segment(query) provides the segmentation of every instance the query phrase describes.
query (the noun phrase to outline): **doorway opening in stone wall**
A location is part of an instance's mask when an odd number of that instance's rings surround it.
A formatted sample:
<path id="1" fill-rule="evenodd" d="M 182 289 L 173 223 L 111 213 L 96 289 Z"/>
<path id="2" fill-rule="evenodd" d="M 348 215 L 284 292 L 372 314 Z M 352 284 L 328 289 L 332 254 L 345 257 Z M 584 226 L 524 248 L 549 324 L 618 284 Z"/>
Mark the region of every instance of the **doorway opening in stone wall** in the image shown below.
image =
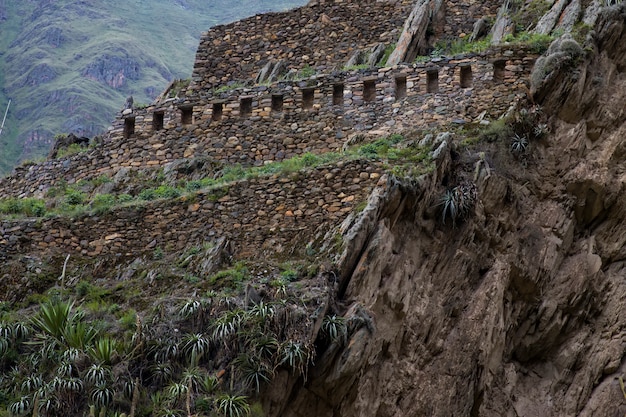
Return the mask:
<path id="1" fill-rule="evenodd" d="M 406 75 L 402 74 L 403 75 L 396 75 L 395 78 L 395 96 L 396 100 L 400 100 L 406 97 L 407 91 L 407 86 Z"/>
<path id="2" fill-rule="evenodd" d="M 461 88 L 470 88 L 472 87 L 473 79 L 472 69 L 470 65 L 460 66 L 460 84 Z"/>
<path id="3" fill-rule="evenodd" d="M 212 117 L 211 117 L 213 121 L 217 121 L 221 120 L 223 113 L 223 103 L 219 102 L 216 102 L 212 104 Z"/>
<path id="4" fill-rule="evenodd" d="M 273 94 L 271 97 L 271 108 L 273 112 L 282 112 L 283 109 L 284 97 L 282 94 Z"/>
<path id="5" fill-rule="evenodd" d="M 164 111 L 157 111 L 153 113 L 153 117 L 152 126 L 153 131 L 158 131 L 163 129 L 164 125 Z"/>
<path id="6" fill-rule="evenodd" d="M 427 93 L 437 93 L 439 90 L 439 70 L 437 69 L 429 69 L 431 70 L 427 70 Z"/>
<path id="7" fill-rule="evenodd" d="M 377 78 L 369 78 L 363 80 L 363 100 L 366 102 L 370 102 L 375 100 L 376 96 L 376 82 Z"/>
<path id="8" fill-rule="evenodd" d="M 302 107 L 305 109 L 310 109 L 313 107 L 314 101 L 314 97 L 315 89 L 313 88 L 306 88 L 302 90 Z"/>
<path id="9" fill-rule="evenodd" d="M 342 83 L 338 83 L 333 85 L 333 105 L 336 106 L 342 106 L 344 103 L 344 84 Z"/>
<path id="10" fill-rule="evenodd" d="M 505 77 L 506 60 L 498 60 L 493 62 L 493 80 L 496 82 L 503 82 Z"/>
<path id="11" fill-rule="evenodd" d="M 135 132 L 135 118 L 133 117 L 131 118 L 127 118 L 124 120 L 124 124 L 123 137 L 126 139 L 130 138 Z"/>
<path id="12" fill-rule="evenodd" d="M 252 112 L 252 97 L 241 97 L 240 100 L 240 115 L 243 117 L 250 115 Z"/>
<path id="13" fill-rule="evenodd" d="M 186 125 L 192 124 L 193 120 L 193 106 L 189 105 L 185 105 L 187 106 L 183 106 L 179 107 L 180 112 L 181 116 L 181 124 Z"/>

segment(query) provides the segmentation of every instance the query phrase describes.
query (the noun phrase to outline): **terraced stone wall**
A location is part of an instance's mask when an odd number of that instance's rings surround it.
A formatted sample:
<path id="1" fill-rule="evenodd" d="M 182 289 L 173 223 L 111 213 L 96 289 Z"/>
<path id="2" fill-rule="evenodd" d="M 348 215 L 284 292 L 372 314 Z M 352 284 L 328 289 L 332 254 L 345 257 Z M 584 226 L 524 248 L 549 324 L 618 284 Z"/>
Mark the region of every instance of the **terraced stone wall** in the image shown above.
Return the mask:
<path id="1" fill-rule="evenodd" d="M 523 48 L 509 49 L 495 49 L 490 52 L 453 58 L 444 58 L 410 66 L 338 73 L 309 79 L 212 94 L 197 102 L 169 100 L 165 103 L 120 116 L 114 123 L 106 142 L 86 152 L 66 158 L 18 168 L 12 176 L 0 180 L 0 197 L 40 195 L 60 180 L 70 183 L 103 175 L 113 175 L 121 168 L 159 167 L 181 158 L 210 157 L 217 161 L 254 165 L 280 160 L 308 152 L 319 153 L 341 149 L 348 136 L 354 132 L 376 131 L 389 132 L 466 123 L 474 120 L 484 112 L 484 117 L 494 119 L 502 115 L 518 100 L 526 96 L 528 75 L 536 57 Z M 154 123 L 155 113 L 161 120 L 157 127 Z M 221 108 L 219 118 L 214 114 Z"/>
<path id="2" fill-rule="evenodd" d="M 190 90 L 197 92 L 235 80 L 245 80 L 254 79 L 267 62 L 284 60 L 289 68 L 296 70 L 308 67 L 324 72 L 341 68 L 356 50 L 363 49 L 379 43 L 392 44 L 397 40 L 405 20 L 410 12 L 412 2 L 408 0 L 387 0 L 381 1 L 348 0 L 335 2 L 322 2 L 281 13 L 267 13 L 225 25 L 216 26 L 203 34 L 197 51 Z"/>
<path id="3" fill-rule="evenodd" d="M 0 222 L 0 262 L 16 255 L 39 253 L 43 256 L 76 255 L 96 256 L 100 255 L 133 256 L 151 252 L 158 247 L 164 250 L 178 251 L 220 237 L 227 237 L 235 244 L 236 256 L 255 258 L 302 251 L 309 240 L 344 220 L 354 207 L 365 200 L 373 188 L 381 179 L 382 169 L 378 164 L 366 161 L 350 161 L 312 169 L 308 172 L 283 176 L 263 177 L 235 183 L 230 186 L 172 200 L 149 202 L 142 206 L 120 207 L 105 214 L 31 220 L 5 221 Z"/>

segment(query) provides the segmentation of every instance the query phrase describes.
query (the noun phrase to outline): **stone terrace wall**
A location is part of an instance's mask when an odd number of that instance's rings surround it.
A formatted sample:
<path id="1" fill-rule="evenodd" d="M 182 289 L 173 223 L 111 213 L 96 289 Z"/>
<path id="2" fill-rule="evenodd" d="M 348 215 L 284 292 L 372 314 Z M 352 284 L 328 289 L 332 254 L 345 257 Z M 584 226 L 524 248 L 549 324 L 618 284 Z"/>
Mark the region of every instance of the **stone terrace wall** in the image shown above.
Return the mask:
<path id="1" fill-rule="evenodd" d="M 201 193 L 194 198 L 152 202 L 141 207 L 118 208 L 105 215 L 88 215 L 77 218 L 47 218 L 35 220 L 7 221 L 0 222 L 0 263 L 15 255 L 37 252 L 53 256 L 69 254 L 92 256 L 105 255 L 136 256 L 159 248 L 178 251 L 224 235 L 236 244 L 236 256 L 255 257 L 264 256 L 301 249 L 316 232 L 341 223 L 358 202 L 364 201 L 380 179 L 382 168 L 376 164 L 365 161 L 351 161 L 328 167 L 318 167 L 306 173 L 296 173 L 286 177 L 266 177 L 233 184 L 224 189 Z"/>
<path id="2" fill-rule="evenodd" d="M 379 43 L 392 44 L 396 41 L 412 5 L 410 0 L 386 0 L 382 1 L 360 0 L 346 0 L 339 2 L 325 2 L 280 13 L 269 13 L 256 16 L 226 25 L 215 26 L 203 34 L 197 51 L 190 91 L 199 91 L 234 80 L 244 80 L 253 79 L 268 61 L 286 60 L 289 68 L 298 69 L 309 66 L 325 71 L 343 67 L 353 52 Z"/>
<path id="3" fill-rule="evenodd" d="M 392 131 L 440 126 L 451 122 L 462 123 L 472 121 L 484 111 L 488 117 L 497 118 L 518 100 L 526 95 L 526 80 L 535 59 L 524 48 L 513 50 L 494 50 L 488 53 L 449 59 L 438 59 L 427 63 L 316 77 L 310 80 L 235 90 L 211 96 L 198 103 L 176 103 L 173 99 L 161 106 L 153 106 L 119 118 L 111 131 L 109 141 L 83 154 L 18 169 L 12 176 L 0 180 L 0 197 L 38 195 L 61 179 L 70 183 L 104 174 L 112 175 L 122 167 L 158 167 L 181 158 L 210 157 L 218 161 L 253 165 L 279 160 L 308 152 L 320 153 L 340 149 L 351 132 L 384 129 Z M 183 124 L 179 105 L 192 106 L 190 124 Z M 153 131 L 153 114 L 163 113 L 163 130 Z M 126 120 L 134 120 L 134 133 L 128 138 L 123 137 Z M 303 90 L 311 88 L 314 100 L 304 109 Z M 339 104 L 334 104 L 333 93 L 336 85 L 344 85 Z M 272 110 L 272 94 L 283 98 L 281 110 Z M 370 101 L 366 101 L 364 81 L 370 81 L 374 89 Z M 241 115 L 241 97 L 249 99 L 249 114 Z M 219 120 L 213 120 L 214 104 L 222 106 L 222 114 Z M 429 73 L 438 80 L 438 92 L 428 92 L 433 86 L 429 79 Z M 399 92 L 397 77 L 405 79 L 406 91 Z M 467 79 L 462 80 L 463 71 Z"/>
<path id="4" fill-rule="evenodd" d="M 474 22 L 485 16 L 491 16 L 495 17 L 502 2 L 491 0 L 486 1 L 476 0 L 448 0 L 444 2 L 445 22 L 443 25 L 435 25 L 434 30 L 435 36 L 438 38 L 446 37 L 450 39 L 458 38 L 462 34 L 468 35 L 472 34 Z"/>

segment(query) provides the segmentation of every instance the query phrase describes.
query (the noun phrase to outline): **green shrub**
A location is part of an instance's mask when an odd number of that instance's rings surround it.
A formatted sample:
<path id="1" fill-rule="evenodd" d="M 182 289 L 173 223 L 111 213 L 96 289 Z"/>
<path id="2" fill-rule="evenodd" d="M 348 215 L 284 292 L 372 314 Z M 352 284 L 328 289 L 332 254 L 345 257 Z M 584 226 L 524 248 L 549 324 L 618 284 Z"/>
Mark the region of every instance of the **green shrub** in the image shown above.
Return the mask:
<path id="1" fill-rule="evenodd" d="M 155 189 L 155 195 L 159 198 L 168 198 L 166 199 L 176 198 L 180 196 L 182 192 L 178 189 L 174 187 L 166 185 L 161 185 Z"/>
<path id="2" fill-rule="evenodd" d="M 71 206 L 76 206 L 84 203 L 86 199 L 85 193 L 81 191 L 71 188 L 67 188 L 65 195 L 65 200 L 64 198 L 65 203 Z"/>
<path id="3" fill-rule="evenodd" d="M 154 260 L 158 260 L 163 259 L 164 255 L 164 252 L 162 248 L 160 247 L 156 247 L 153 252 L 153 258 Z"/>
<path id="4" fill-rule="evenodd" d="M 187 182 L 185 185 L 185 189 L 188 191 L 194 191 L 199 190 L 204 187 L 203 186 L 202 182 L 198 180 L 194 180 Z"/>
<path id="5" fill-rule="evenodd" d="M 104 211 L 112 207 L 115 203 L 115 196 L 110 194 L 99 194 L 94 197 L 92 201 L 92 205 L 93 209 L 99 212 Z"/>
<path id="6" fill-rule="evenodd" d="M 378 156 L 382 156 L 386 155 L 390 147 L 390 142 L 386 139 L 379 139 L 374 142 L 363 145 L 359 148 L 358 153 L 365 156 L 369 158 L 373 158 Z"/>
<path id="7" fill-rule="evenodd" d="M 289 282 L 293 282 L 297 280 L 299 277 L 299 275 L 297 271 L 293 269 L 288 269 L 286 270 L 281 272 L 281 278 L 285 281 Z"/>
<path id="8" fill-rule="evenodd" d="M 89 282 L 85 281 L 81 281 L 76 285 L 75 289 L 76 293 L 79 297 L 83 297 L 87 295 L 91 291 L 92 287 L 92 286 Z"/>
<path id="9" fill-rule="evenodd" d="M 119 317 L 119 322 L 122 327 L 127 330 L 131 330 L 135 329 L 136 323 L 137 314 L 135 310 L 134 309 L 130 309 L 122 314 L 120 318 Z"/>
<path id="10" fill-rule="evenodd" d="M 91 181 L 91 182 L 94 187 L 97 187 L 106 183 L 108 183 L 112 182 L 111 178 L 106 175 L 100 175 Z"/>
<path id="11" fill-rule="evenodd" d="M 313 76 L 316 72 L 314 68 L 307 64 L 302 68 L 298 71 L 297 79 L 309 78 Z"/>
<path id="12" fill-rule="evenodd" d="M 117 196 L 117 201 L 120 203 L 124 203 L 132 201 L 134 199 L 131 195 L 127 194 L 121 194 Z"/>
<path id="13" fill-rule="evenodd" d="M 61 158 L 69 156 L 85 151 L 87 148 L 75 143 L 74 143 L 64 148 L 60 148 L 57 153 L 57 158 Z"/>
<path id="14" fill-rule="evenodd" d="M 40 217 L 46 214 L 46 208 L 45 201 L 40 199 L 32 198 L 26 198 L 22 199 L 16 198 L 0 199 L 0 214 L 11 215 L 20 215 Z"/>
<path id="15" fill-rule="evenodd" d="M 153 200 L 155 200 L 157 197 L 156 193 L 154 189 L 145 189 L 140 192 L 138 196 L 140 200 L 148 201 Z"/>
<path id="16" fill-rule="evenodd" d="M 228 288 L 235 289 L 239 287 L 244 281 L 248 279 L 248 270 L 243 262 L 237 262 L 232 269 L 224 270 L 218 272 L 210 277 L 208 281 L 210 285 L 219 287 L 220 288 Z"/>

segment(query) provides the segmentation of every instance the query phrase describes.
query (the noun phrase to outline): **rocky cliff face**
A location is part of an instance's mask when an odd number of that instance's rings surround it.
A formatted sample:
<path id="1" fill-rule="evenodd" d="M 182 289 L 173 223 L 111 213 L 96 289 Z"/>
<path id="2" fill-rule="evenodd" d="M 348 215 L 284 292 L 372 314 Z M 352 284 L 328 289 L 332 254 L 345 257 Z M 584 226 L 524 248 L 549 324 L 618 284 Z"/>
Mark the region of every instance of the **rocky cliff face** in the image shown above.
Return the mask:
<path id="1" fill-rule="evenodd" d="M 517 416 L 624 416 L 626 403 L 618 378 L 626 376 L 626 251 L 624 180 L 625 164 L 623 139 L 626 128 L 626 48 L 626 6 L 607 9 L 600 15 L 591 49 L 583 60 L 553 72 L 535 96 L 550 118 L 551 134 L 543 141 L 530 143 L 531 154 L 524 164 L 512 157 L 506 144 L 488 146 L 476 171 L 479 200 L 472 217 L 457 225 L 441 225 L 437 204 L 446 184 L 471 177 L 478 156 L 450 151 L 433 176 L 411 187 L 390 181 L 372 196 L 360 222 L 346 234 L 349 239 L 337 288 L 338 300 L 348 318 L 366 320 L 370 325 L 356 328 L 344 345 L 331 345 L 319 358 L 307 381 L 284 385 L 284 396 L 272 392 L 268 399 L 271 415 L 296 416 Z M 290 398 L 286 407 L 280 399 Z"/>

